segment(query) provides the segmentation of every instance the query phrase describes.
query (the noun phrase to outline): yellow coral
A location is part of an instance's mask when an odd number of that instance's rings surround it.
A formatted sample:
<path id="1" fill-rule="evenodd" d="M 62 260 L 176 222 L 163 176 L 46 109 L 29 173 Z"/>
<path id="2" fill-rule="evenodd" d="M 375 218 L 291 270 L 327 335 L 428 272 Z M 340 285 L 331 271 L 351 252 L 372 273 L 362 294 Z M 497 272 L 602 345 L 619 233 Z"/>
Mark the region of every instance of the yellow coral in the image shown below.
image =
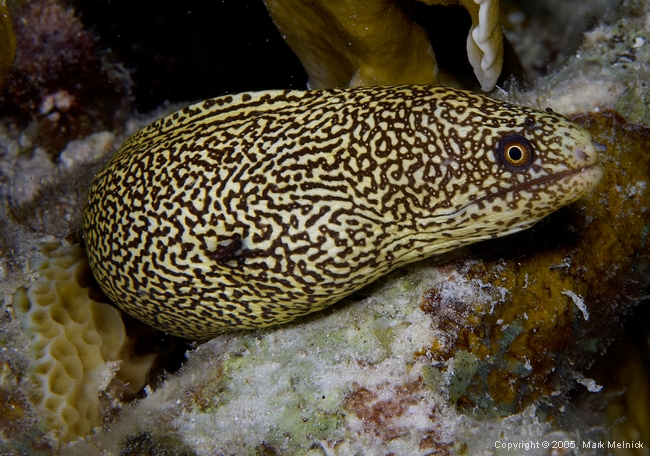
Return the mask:
<path id="1" fill-rule="evenodd" d="M 643 359 L 628 334 L 621 334 L 621 338 L 609 347 L 605 356 L 598 360 L 594 368 L 589 372 L 589 376 L 594 378 L 598 384 L 604 386 L 603 391 L 608 400 L 605 412 L 611 426 L 611 437 L 613 441 L 622 442 L 643 442 L 647 446 L 650 442 L 650 378 L 644 368 Z M 613 452 L 619 456 L 646 455 L 645 449 L 618 449 Z"/>
<path id="2" fill-rule="evenodd" d="M 5 0 L 0 0 L 0 88 L 1 90 L 6 76 L 10 69 L 14 59 L 16 48 L 16 38 L 12 27 L 7 5 Z"/>
<path id="3" fill-rule="evenodd" d="M 87 283 L 91 275 L 83 248 L 79 245 L 67 247 L 56 244 L 45 244 L 40 249 L 46 255 L 34 265 L 40 276 L 28 289 L 20 289 L 14 294 L 13 305 L 25 331 L 31 340 L 30 351 L 32 360 L 31 379 L 34 388 L 30 398 L 47 424 L 60 441 L 69 441 L 89 434 L 93 428 L 102 424 L 100 393 L 106 389 L 112 380 L 116 380 L 122 388 L 126 383 L 131 391 L 142 388 L 155 355 L 130 359 L 128 355 L 130 349 L 120 311 L 107 304 L 100 303 L 91 298 L 92 290 Z"/>
<path id="4" fill-rule="evenodd" d="M 334 2 L 330 0 L 264 0 L 268 10 L 287 43 L 298 56 L 309 75 L 311 88 L 323 88 L 407 83 L 438 84 L 438 67 L 426 31 L 411 16 L 408 11 L 397 3 L 383 0 L 367 1 L 350 0 Z M 420 0 L 427 5 L 445 5 L 461 3 L 470 13 L 472 24 L 467 41 L 468 58 L 484 91 L 491 90 L 500 74 L 503 60 L 503 39 L 500 25 L 498 0 Z"/>

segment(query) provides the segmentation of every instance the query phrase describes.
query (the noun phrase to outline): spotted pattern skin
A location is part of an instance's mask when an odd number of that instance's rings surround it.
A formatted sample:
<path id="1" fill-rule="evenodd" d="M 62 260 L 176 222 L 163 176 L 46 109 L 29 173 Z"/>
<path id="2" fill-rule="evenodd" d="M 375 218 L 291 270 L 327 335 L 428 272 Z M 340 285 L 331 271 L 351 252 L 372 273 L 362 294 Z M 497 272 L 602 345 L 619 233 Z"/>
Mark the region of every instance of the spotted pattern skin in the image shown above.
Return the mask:
<path id="1" fill-rule="evenodd" d="M 602 175 L 590 134 L 560 115 L 530 110 L 464 91 L 430 86 L 389 86 L 315 91 L 267 91 L 215 98 L 183 109 L 144 128 L 129 138 L 93 181 L 84 210 L 84 230 L 90 265 L 104 292 L 121 308 L 152 326 L 189 339 L 206 340 L 227 329 L 263 327 L 286 322 L 326 307 L 401 265 L 471 243 L 519 231 L 592 190 Z M 525 137 L 533 147 L 534 161 L 523 169 L 515 170 L 505 165 L 497 152 L 499 142 L 512 133 Z"/>

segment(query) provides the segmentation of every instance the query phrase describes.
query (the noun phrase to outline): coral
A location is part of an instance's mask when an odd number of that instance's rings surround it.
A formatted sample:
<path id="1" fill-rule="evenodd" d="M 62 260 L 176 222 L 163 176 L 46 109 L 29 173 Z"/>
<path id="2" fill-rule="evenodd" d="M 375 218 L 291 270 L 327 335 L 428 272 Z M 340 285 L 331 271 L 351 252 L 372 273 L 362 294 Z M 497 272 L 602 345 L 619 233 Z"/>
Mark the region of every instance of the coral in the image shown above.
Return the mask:
<path id="1" fill-rule="evenodd" d="M 622 334 L 620 338 L 609 347 L 605 356 L 599 360 L 588 373 L 599 385 L 603 385 L 603 393 L 608 399 L 605 411 L 612 429 L 611 433 L 613 440 L 624 442 L 639 441 L 645 443 L 645 449 L 650 445 L 650 377 L 644 367 L 639 353 L 627 334 Z"/>
<path id="2" fill-rule="evenodd" d="M 276 25 L 293 51 L 297 54 L 310 77 L 309 84 L 311 88 L 339 87 L 409 82 L 427 84 L 436 84 L 438 69 L 425 30 L 411 20 L 406 11 L 396 5 L 380 2 L 369 2 L 365 3 L 320 1 L 315 3 L 300 0 L 289 2 L 266 0 L 266 5 Z"/>
<path id="3" fill-rule="evenodd" d="M 529 77 L 534 80 L 566 63 L 567 59 L 576 51 L 576 47 L 582 42 L 585 32 L 595 25 L 594 18 L 606 16 L 611 8 L 618 3 L 614 0 L 596 0 L 587 2 L 501 2 L 502 24 L 504 28 L 504 35 L 513 46 Z"/>
<path id="4" fill-rule="evenodd" d="M 446 363 L 464 351 L 474 354 L 480 362 L 473 379 L 459 402 L 460 407 L 470 410 L 477 406 L 484 411 L 499 409 L 501 414 L 509 414 L 522 409 L 542 396 L 548 397 L 568 386 L 561 376 L 570 367 L 584 367 L 609 341 L 608 337 L 618 328 L 617 319 L 638 301 L 648 280 L 648 249 L 645 238 L 650 216 L 650 176 L 646 146 L 650 133 L 647 127 L 627 123 L 615 113 L 581 114 L 574 119 L 593 133 L 596 141 L 607 145 L 607 151 L 600 153 L 606 176 L 595 192 L 567 209 L 560 211 L 528 232 L 471 250 L 476 258 L 460 262 L 460 274 L 451 269 L 448 280 L 429 290 L 423 302 L 423 309 L 434 316 L 439 337 L 430 345 L 428 354 L 434 363 Z"/>
<path id="5" fill-rule="evenodd" d="M 407 8 L 396 3 L 383 1 L 361 2 L 350 0 L 344 2 L 295 0 L 291 1 L 266 0 L 265 3 L 276 25 L 289 45 L 298 56 L 310 77 L 310 88 L 339 87 L 407 83 L 436 84 L 438 80 L 438 68 L 426 30 L 412 18 Z M 472 0 L 461 0 L 473 19 L 467 42 L 468 57 L 483 90 L 491 90 L 500 74 L 503 58 L 502 36 L 498 12 L 498 0 L 490 0 L 476 3 Z M 423 0 L 427 4 L 451 4 L 460 2 L 448 0 Z"/>
<path id="6" fill-rule="evenodd" d="M 46 244 L 40 247 L 44 257 L 34 265 L 40 276 L 28 289 L 20 289 L 15 293 L 13 305 L 25 331 L 31 340 L 30 351 L 32 362 L 30 377 L 33 387 L 29 395 L 47 425 L 48 430 L 52 430 L 59 441 L 68 441 L 87 435 L 93 428 L 102 424 L 103 416 L 100 394 L 104 391 L 109 398 L 118 398 L 122 395 L 139 391 L 144 386 L 154 355 L 130 356 L 132 349 L 127 342 L 126 333 L 120 311 L 107 304 L 98 302 L 99 296 L 88 284 L 91 277 L 84 250 L 79 246 L 62 247 L 57 244 Z"/>
<path id="7" fill-rule="evenodd" d="M 96 46 L 94 36 L 84 28 L 72 9 L 57 0 L 36 0 L 17 4 L 12 11 L 13 24 L 17 39 L 17 51 L 15 60 L 0 99 L 2 111 L 13 119 L 22 123 L 36 121 L 36 125 L 32 127 L 42 138 L 41 142 L 53 153 L 59 152 L 68 140 L 83 136 L 98 130 L 112 127 L 115 121 L 125 114 L 130 104 L 130 78 L 117 64 L 109 64 L 106 56 L 101 56 Z"/>
<path id="8" fill-rule="evenodd" d="M 428 394 L 420 381 L 414 381 L 398 387 L 388 384 L 383 384 L 373 388 L 362 387 L 355 383 L 345 402 L 345 408 L 354 414 L 359 421 L 351 424 L 351 429 L 360 434 L 366 434 L 369 439 L 376 438 L 384 443 L 403 437 L 409 436 L 416 426 L 413 425 L 423 417 L 413 413 L 413 408 L 422 402 Z M 452 446 L 449 442 L 444 442 L 437 427 L 439 417 L 435 408 L 429 412 L 429 428 L 418 436 L 420 449 L 434 449 L 443 453 Z"/>
<path id="9" fill-rule="evenodd" d="M 0 0 L 0 93 L 2 89 L 6 75 L 11 67 L 15 55 L 16 47 L 16 38 L 13 30 L 6 0 Z"/>
<path id="10" fill-rule="evenodd" d="M 119 456 L 176 456 L 192 456 L 197 454 L 190 448 L 189 448 L 173 436 L 154 437 L 151 433 L 146 432 L 141 434 L 129 437 L 126 441 L 123 448 L 119 451 Z"/>
<path id="11" fill-rule="evenodd" d="M 37 412 L 28 399 L 22 387 L 30 381 L 26 375 L 28 367 L 24 361 L 16 357 L 16 351 L 3 346 L 0 350 L 0 454 L 7 455 L 47 455 L 53 453 L 53 449 L 43 434 L 43 425 L 38 420 Z"/>
<path id="12" fill-rule="evenodd" d="M 504 55 L 502 30 L 499 12 L 499 0 L 418 0 L 428 5 L 440 4 L 445 5 L 460 3 L 466 8 L 470 15 L 472 23 L 467 39 L 466 45 L 468 58 L 483 91 L 490 91 L 494 86 L 501 73 Z"/>
<path id="13" fill-rule="evenodd" d="M 24 366 L 17 366 L 6 354 L 7 350 L 3 348 L 0 352 L 0 431 L 5 439 L 17 441 L 35 424 L 35 412 L 24 395 L 19 386 L 23 379 L 23 375 L 21 371 Z"/>

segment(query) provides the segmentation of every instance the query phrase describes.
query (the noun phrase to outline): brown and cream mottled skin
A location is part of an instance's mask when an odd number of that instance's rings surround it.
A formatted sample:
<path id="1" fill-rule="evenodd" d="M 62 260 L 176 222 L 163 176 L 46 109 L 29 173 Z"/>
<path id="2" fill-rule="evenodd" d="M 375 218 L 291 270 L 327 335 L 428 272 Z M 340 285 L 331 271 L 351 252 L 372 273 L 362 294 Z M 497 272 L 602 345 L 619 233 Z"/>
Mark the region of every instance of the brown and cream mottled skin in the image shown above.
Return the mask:
<path id="1" fill-rule="evenodd" d="M 215 98 L 183 109 L 135 133 L 93 180 L 84 211 L 85 238 L 90 265 L 103 290 L 119 307 L 149 324 L 176 335 L 203 341 L 231 328 L 257 328 L 286 322 L 328 306 L 401 265 L 484 239 L 498 237 L 527 228 L 546 215 L 588 193 L 603 175 L 589 133 L 560 115 L 523 108 L 464 91 L 432 86 L 386 86 L 333 90 L 256 92 Z"/>

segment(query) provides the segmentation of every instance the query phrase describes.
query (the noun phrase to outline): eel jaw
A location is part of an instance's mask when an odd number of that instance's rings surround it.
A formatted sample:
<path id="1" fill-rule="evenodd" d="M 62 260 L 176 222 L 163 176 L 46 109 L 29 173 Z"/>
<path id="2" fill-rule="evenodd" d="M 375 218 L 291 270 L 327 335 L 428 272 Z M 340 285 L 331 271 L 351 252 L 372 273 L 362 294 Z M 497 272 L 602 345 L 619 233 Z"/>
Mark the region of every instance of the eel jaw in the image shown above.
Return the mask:
<path id="1" fill-rule="evenodd" d="M 579 186 L 583 187 L 576 192 L 572 192 L 573 197 L 566 198 L 566 202 L 557 207 L 558 208 L 581 198 L 593 190 L 600 182 L 604 174 L 602 167 L 596 163 L 579 169 L 575 169 L 562 172 L 547 176 L 495 193 L 487 195 L 474 201 L 473 203 L 500 198 L 510 193 L 519 191 L 539 186 L 548 186 L 556 184 L 569 189 Z M 567 197 L 569 193 L 565 191 L 563 194 Z"/>

